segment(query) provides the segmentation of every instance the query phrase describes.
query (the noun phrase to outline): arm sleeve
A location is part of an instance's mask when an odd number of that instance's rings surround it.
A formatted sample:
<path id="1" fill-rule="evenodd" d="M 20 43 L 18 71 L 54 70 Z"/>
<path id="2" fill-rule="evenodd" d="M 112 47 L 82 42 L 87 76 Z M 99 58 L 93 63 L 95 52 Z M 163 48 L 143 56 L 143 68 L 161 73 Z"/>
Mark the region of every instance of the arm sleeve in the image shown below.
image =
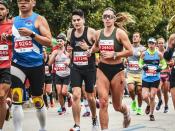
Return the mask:
<path id="1" fill-rule="evenodd" d="M 142 68 L 144 64 L 144 62 L 142 58 L 140 58 L 139 61 L 139 67 Z"/>
<path id="2" fill-rule="evenodd" d="M 164 59 L 168 61 L 170 61 L 173 55 L 174 49 L 170 48 L 169 48 L 165 51 L 164 55 Z"/>
<path id="3" fill-rule="evenodd" d="M 167 67 L 167 63 L 166 63 L 165 59 L 163 59 L 160 61 L 161 67 L 161 69 L 165 69 Z"/>

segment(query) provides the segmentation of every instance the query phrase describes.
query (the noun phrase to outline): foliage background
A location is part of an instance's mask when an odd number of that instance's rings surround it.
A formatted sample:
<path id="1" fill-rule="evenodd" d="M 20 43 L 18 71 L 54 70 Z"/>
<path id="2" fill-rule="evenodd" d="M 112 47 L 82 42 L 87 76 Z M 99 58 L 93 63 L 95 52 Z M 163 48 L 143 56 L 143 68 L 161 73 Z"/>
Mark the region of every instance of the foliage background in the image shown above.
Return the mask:
<path id="1" fill-rule="evenodd" d="M 86 24 L 87 25 L 97 29 L 103 28 L 103 24 L 101 20 L 101 18 L 103 11 L 106 7 L 113 7 L 116 11 L 117 12 L 128 12 L 132 15 L 133 15 L 136 21 L 136 23 L 127 25 L 126 27 L 128 31 L 130 39 L 133 33 L 137 31 L 141 33 L 142 37 L 142 44 L 145 44 L 148 37 L 156 37 L 156 38 L 161 36 L 165 38 L 165 40 L 168 36 L 166 29 L 169 20 L 174 14 L 175 16 L 175 0 L 37 0 L 37 2 L 36 6 L 34 10 L 41 15 L 43 15 L 47 20 L 50 26 L 53 36 L 55 36 L 60 32 L 66 32 L 66 31 L 71 25 L 71 13 L 73 9 L 79 8 L 83 10 L 85 12 Z M 14 16 L 18 14 L 18 10 L 17 5 L 15 0 L 12 0 L 14 1 L 10 4 L 11 8 L 10 7 L 12 16 Z"/>

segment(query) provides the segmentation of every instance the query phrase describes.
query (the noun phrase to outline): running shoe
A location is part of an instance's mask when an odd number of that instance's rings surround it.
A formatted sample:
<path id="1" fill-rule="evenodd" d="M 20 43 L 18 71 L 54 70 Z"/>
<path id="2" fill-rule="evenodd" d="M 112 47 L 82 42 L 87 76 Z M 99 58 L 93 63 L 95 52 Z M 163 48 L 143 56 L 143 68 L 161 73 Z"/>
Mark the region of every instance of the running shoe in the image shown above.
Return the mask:
<path id="1" fill-rule="evenodd" d="M 157 103 L 156 109 L 157 111 L 160 110 L 162 104 L 162 100 L 159 100 L 158 105 Z"/>
<path id="2" fill-rule="evenodd" d="M 145 110 L 145 113 L 148 115 L 150 112 L 150 106 L 148 104 Z"/>
<path id="3" fill-rule="evenodd" d="M 62 112 L 62 108 L 60 106 L 57 111 L 58 113 Z"/>
<path id="4" fill-rule="evenodd" d="M 79 126 L 75 124 L 74 127 L 69 130 L 70 131 L 80 131 L 80 126 Z"/>
<path id="5" fill-rule="evenodd" d="M 99 131 L 99 123 L 97 117 L 96 118 L 92 118 L 92 131 Z"/>
<path id="6" fill-rule="evenodd" d="M 165 106 L 164 109 L 164 113 L 167 113 L 169 109 L 168 106 Z"/>
<path id="7" fill-rule="evenodd" d="M 142 114 L 142 110 L 139 106 L 136 111 L 137 116 L 138 115 L 142 115 L 143 113 Z"/>
<path id="8" fill-rule="evenodd" d="M 89 117 L 90 116 L 90 112 L 86 112 L 81 116 L 85 117 Z"/>
<path id="9" fill-rule="evenodd" d="M 133 102 L 132 100 L 131 107 L 132 111 L 136 111 L 137 109 L 137 104 L 135 100 Z"/>
<path id="10" fill-rule="evenodd" d="M 62 109 L 62 112 L 59 113 L 59 115 L 64 115 L 66 112 L 66 108 L 64 106 Z"/>
<path id="11" fill-rule="evenodd" d="M 131 120 L 130 112 L 129 109 L 127 114 L 124 114 L 123 128 L 127 128 L 130 124 Z"/>
<path id="12" fill-rule="evenodd" d="M 68 103 L 68 107 L 71 107 L 72 105 L 72 95 L 70 93 L 70 95 L 67 99 Z"/>
<path id="13" fill-rule="evenodd" d="M 155 121 L 154 115 L 150 115 L 150 121 Z"/>

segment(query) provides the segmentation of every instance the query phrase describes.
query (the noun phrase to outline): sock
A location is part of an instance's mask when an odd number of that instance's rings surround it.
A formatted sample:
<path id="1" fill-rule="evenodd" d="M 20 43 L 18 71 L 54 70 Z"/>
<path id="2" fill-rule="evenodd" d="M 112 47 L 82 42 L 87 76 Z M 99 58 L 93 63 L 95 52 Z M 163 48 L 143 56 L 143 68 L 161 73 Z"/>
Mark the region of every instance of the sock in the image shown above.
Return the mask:
<path id="1" fill-rule="evenodd" d="M 11 111 L 12 109 L 13 122 L 13 126 L 14 124 L 15 131 L 22 131 L 22 122 L 24 117 L 23 108 L 22 110 L 22 105 L 14 105 L 13 103 L 12 107 Z"/>
<path id="2" fill-rule="evenodd" d="M 36 113 L 40 124 L 40 130 L 42 130 L 40 131 L 45 130 L 46 126 L 46 114 L 47 116 L 46 112 L 46 108 L 44 105 L 41 109 L 37 109 Z"/>
<path id="3" fill-rule="evenodd" d="M 84 104 L 86 112 L 90 112 L 90 107 L 89 109 L 88 101 L 85 99 L 83 99 Z"/>
<path id="4" fill-rule="evenodd" d="M 2 131 L 2 129 L 0 129 L 0 131 Z"/>

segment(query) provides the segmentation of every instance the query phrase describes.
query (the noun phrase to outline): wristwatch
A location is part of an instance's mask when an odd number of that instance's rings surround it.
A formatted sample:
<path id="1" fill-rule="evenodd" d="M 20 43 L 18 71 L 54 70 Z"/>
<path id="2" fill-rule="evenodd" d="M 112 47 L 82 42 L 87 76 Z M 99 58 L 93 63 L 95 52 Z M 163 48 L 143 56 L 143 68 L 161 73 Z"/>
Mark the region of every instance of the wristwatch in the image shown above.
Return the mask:
<path id="1" fill-rule="evenodd" d="M 37 35 L 36 34 L 35 32 L 31 32 L 33 33 L 29 36 L 32 38 L 33 38 Z"/>
<path id="2" fill-rule="evenodd" d="M 117 52 L 114 52 L 113 57 L 114 61 L 115 60 L 117 56 Z"/>

